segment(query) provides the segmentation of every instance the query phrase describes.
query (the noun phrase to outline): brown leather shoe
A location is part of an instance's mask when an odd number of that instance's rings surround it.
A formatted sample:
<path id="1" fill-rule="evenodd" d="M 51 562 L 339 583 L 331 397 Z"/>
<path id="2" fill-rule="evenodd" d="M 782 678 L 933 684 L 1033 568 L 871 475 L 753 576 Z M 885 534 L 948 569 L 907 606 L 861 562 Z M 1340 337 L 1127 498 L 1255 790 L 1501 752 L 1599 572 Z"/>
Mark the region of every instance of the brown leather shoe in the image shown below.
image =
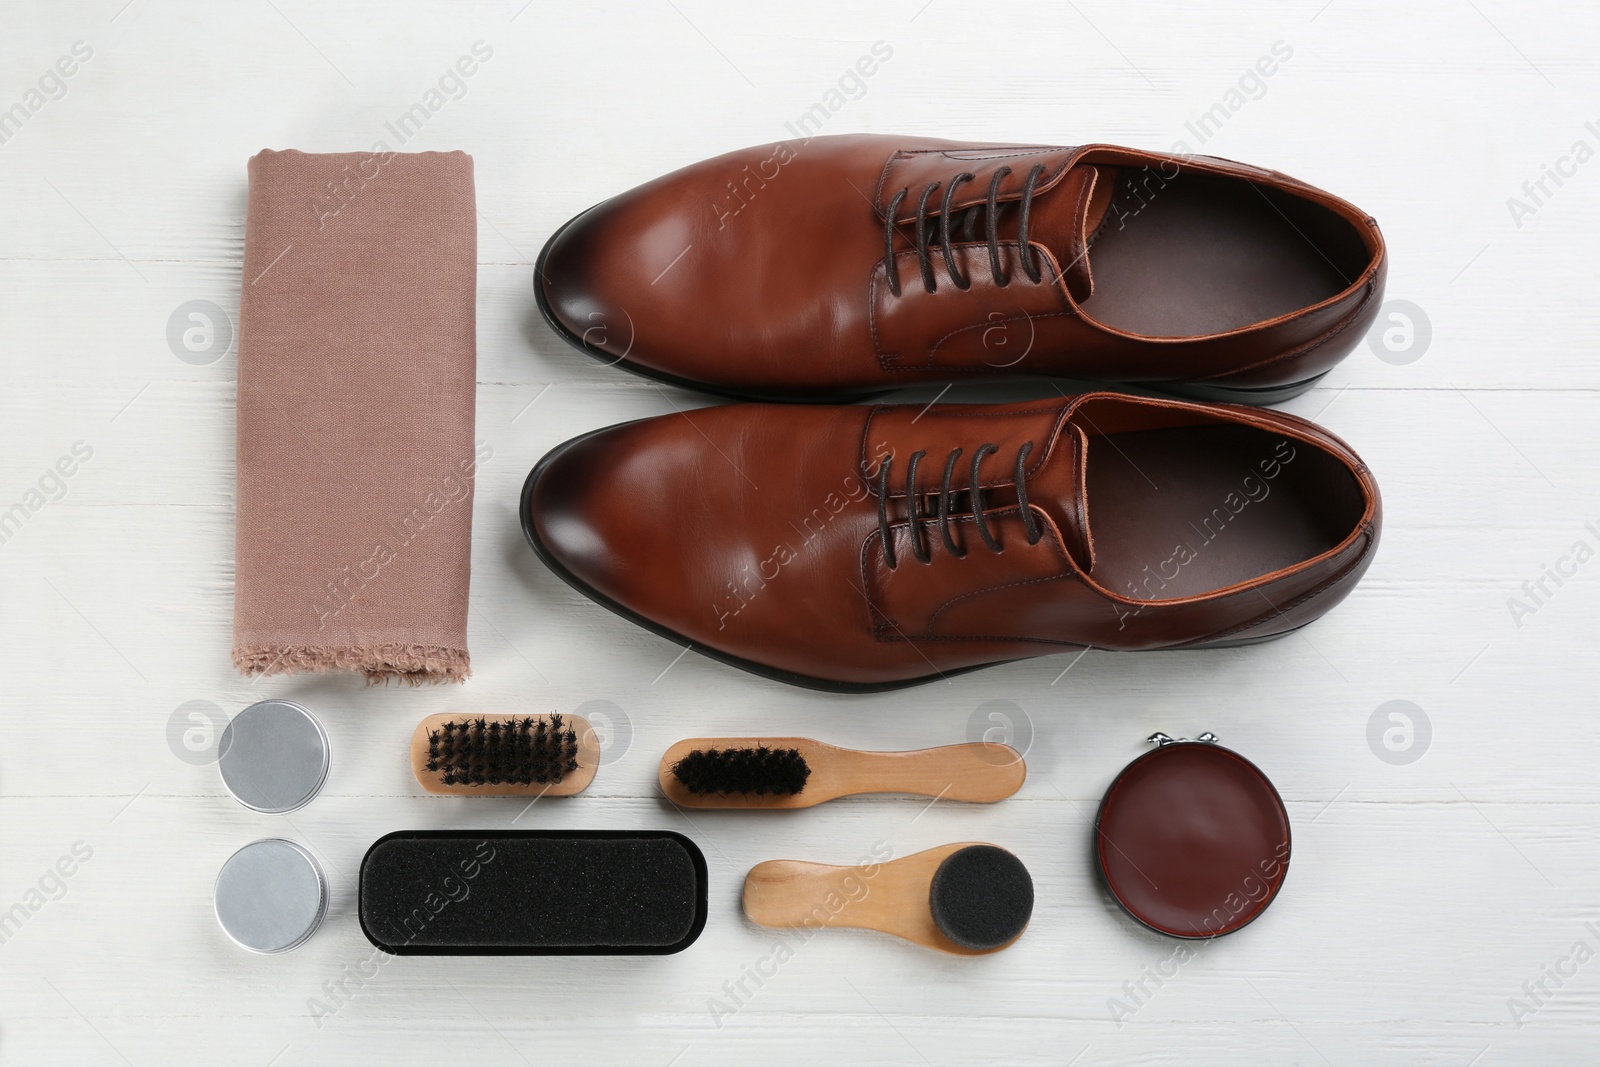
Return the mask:
<path id="1" fill-rule="evenodd" d="M 922 383 L 1044 376 L 1145 384 L 1203 399 L 1269 403 L 1303 392 L 1357 344 L 1378 310 L 1385 276 L 1384 243 L 1373 219 L 1345 201 L 1278 173 L 1210 157 L 1180 157 L 1102 145 L 1078 147 L 983 145 L 922 138 L 852 135 L 762 145 L 695 164 L 601 203 L 569 222 L 549 240 L 539 258 L 534 287 L 546 318 L 568 341 L 602 360 L 671 383 L 734 396 L 781 400 L 836 398 Z"/>
<path id="2" fill-rule="evenodd" d="M 1378 488 L 1361 460 L 1340 439 L 1301 418 L 1266 410 L 1093 393 L 1045 402 L 1001 405 L 869 406 L 732 405 L 636 421 L 592 432 L 552 449 L 529 474 L 520 507 L 532 546 L 557 573 L 592 598 L 655 632 L 727 663 L 791 683 L 844 692 L 895 688 L 1009 660 L 1078 648 L 1135 649 L 1219 647 L 1270 639 L 1307 625 L 1343 599 L 1369 565 L 1381 526 Z"/>

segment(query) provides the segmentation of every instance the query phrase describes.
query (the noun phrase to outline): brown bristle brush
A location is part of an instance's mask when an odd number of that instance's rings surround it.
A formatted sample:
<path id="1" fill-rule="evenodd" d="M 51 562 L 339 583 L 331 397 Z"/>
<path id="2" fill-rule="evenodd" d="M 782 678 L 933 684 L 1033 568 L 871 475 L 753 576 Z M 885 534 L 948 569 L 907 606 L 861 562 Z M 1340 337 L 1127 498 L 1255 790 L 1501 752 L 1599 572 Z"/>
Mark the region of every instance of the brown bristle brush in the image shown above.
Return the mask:
<path id="1" fill-rule="evenodd" d="M 599 743 L 588 721 L 578 716 L 554 714 L 546 716 L 471 716 L 440 714 L 427 717 L 416 727 L 411 744 L 411 765 L 418 782 L 430 793 L 470 796 L 565 796 L 579 793 L 591 783 L 598 767 Z"/>
<path id="2" fill-rule="evenodd" d="M 1021 787 L 1027 773 L 1022 755 L 1007 745 L 978 742 L 911 751 L 873 752 L 844 749 L 808 738 L 697 738 L 677 742 L 663 755 L 658 772 L 659 787 L 670 800 L 684 807 L 793 809 L 808 807 L 843 796 L 870 793 L 906 793 L 957 801 L 989 803 L 1011 796 Z"/>

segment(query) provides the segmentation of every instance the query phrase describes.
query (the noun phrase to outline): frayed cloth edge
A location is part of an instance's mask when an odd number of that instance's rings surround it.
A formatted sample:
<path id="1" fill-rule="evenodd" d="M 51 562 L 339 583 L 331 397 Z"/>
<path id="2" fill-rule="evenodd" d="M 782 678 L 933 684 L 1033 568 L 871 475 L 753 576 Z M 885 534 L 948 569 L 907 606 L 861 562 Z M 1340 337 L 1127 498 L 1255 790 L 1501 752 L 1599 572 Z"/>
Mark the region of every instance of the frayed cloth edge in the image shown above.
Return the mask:
<path id="1" fill-rule="evenodd" d="M 234 666 L 242 673 L 250 676 L 341 671 L 354 671 L 362 674 L 369 685 L 383 685 L 395 680 L 411 686 L 462 682 L 470 676 L 470 658 L 465 648 L 399 643 L 341 646 L 253 645 L 236 646 L 232 652 Z"/>

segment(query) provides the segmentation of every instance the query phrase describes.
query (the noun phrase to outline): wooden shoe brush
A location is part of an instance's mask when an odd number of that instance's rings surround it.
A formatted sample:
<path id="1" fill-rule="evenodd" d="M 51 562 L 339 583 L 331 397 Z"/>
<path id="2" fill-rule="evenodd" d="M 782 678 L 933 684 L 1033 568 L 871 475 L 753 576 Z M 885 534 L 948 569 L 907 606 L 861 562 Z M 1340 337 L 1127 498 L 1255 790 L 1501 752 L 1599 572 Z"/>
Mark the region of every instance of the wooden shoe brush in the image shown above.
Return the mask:
<path id="1" fill-rule="evenodd" d="M 1027 770 L 1017 749 L 984 741 L 904 752 L 859 752 L 803 737 L 692 737 L 671 746 L 662 757 L 657 779 L 670 801 L 686 808 L 806 808 L 839 797 L 852 797 L 858 793 L 909 793 L 971 803 L 995 803 L 1020 789 Z"/>
<path id="2" fill-rule="evenodd" d="M 586 719 L 576 716 L 467 716 L 442 714 L 426 717 L 414 731 L 411 747 L 411 765 L 418 782 L 430 793 L 478 796 L 565 796 L 579 793 L 592 782 L 598 765 L 599 741 Z"/>
<path id="3" fill-rule="evenodd" d="M 1006 745 L 978 742 L 912 751 L 872 752 L 844 749 L 808 738 L 697 738 L 676 742 L 663 756 L 657 776 L 662 790 L 671 801 L 684 807 L 797 809 L 809 807 L 838 797 L 871 793 L 907 793 L 958 801 L 988 803 L 1012 796 L 1021 786 L 1027 773 L 1022 756 Z"/>
<path id="4" fill-rule="evenodd" d="M 764 927 L 783 928 L 849 927 L 876 930 L 954 955 L 983 955 L 1004 949 L 1019 939 L 1030 919 L 1034 901 L 1033 880 L 1018 857 L 995 845 L 969 842 L 946 845 L 890 861 L 841 866 L 790 860 L 766 861 L 755 866 L 745 878 L 742 906 L 748 918 Z"/>

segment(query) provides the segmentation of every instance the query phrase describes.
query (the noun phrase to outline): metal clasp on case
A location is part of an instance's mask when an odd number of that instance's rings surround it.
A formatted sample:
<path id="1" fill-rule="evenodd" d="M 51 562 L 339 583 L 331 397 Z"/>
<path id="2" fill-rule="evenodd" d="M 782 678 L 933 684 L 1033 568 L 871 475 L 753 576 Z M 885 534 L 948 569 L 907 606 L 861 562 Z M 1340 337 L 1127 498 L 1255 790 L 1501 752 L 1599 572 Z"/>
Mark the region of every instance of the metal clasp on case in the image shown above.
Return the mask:
<path id="1" fill-rule="evenodd" d="M 1215 744 L 1220 740 L 1215 733 L 1208 731 L 1201 733 L 1196 739 L 1182 738 L 1174 738 L 1162 732 L 1158 731 L 1147 738 L 1147 742 L 1162 747 L 1173 744 L 1184 743 L 1198 743 Z"/>

